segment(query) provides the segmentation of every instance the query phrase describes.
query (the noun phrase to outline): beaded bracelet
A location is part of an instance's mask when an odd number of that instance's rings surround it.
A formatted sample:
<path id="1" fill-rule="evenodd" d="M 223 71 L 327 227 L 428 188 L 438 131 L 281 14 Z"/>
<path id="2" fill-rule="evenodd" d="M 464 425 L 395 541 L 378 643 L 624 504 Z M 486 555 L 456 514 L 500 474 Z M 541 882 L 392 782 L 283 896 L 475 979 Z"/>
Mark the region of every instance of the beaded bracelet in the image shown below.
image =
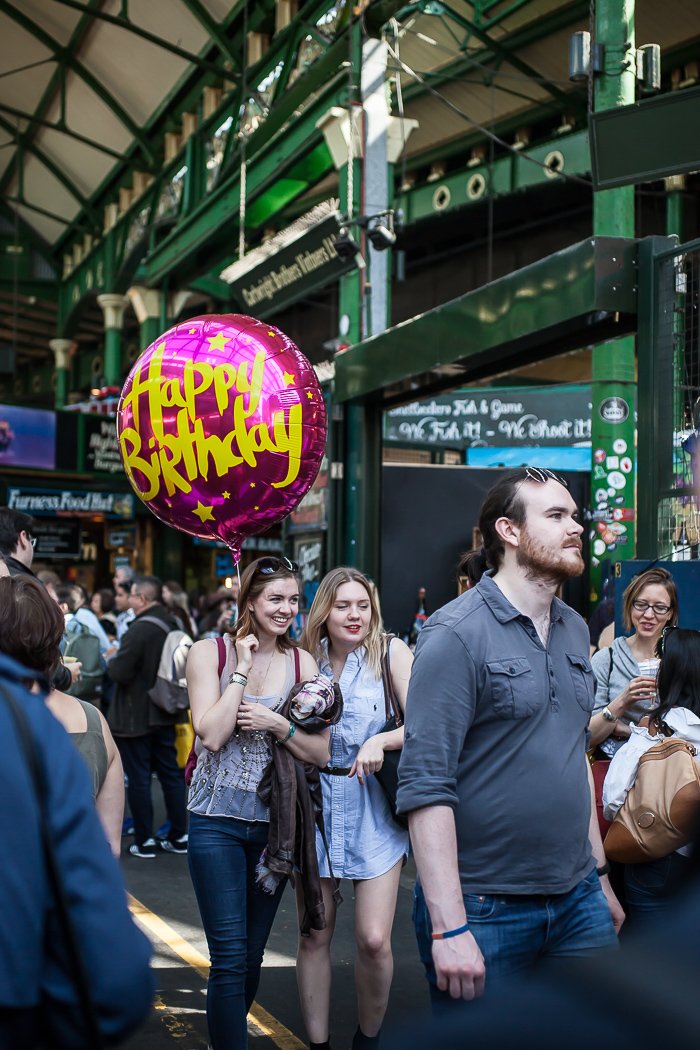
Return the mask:
<path id="1" fill-rule="evenodd" d="M 286 737 L 281 740 L 276 740 L 277 745 L 280 746 L 284 744 L 290 740 L 293 736 L 297 728 L 295 723 L 290 721 L 289 730 Z"/>

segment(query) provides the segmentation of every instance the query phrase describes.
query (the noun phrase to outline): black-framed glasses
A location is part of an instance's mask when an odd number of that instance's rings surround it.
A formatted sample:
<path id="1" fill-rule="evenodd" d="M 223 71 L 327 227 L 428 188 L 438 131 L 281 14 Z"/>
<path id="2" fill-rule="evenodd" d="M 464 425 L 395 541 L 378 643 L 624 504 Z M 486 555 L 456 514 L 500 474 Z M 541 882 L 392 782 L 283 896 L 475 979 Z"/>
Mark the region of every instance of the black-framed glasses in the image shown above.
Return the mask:
<path id="1" fill-rule="evenodd" d="M 667 615 L 671 610 L 671 606 L 666 604 L 653 604 L 637 599 L 632 601 L 632 606 L 637 612 L 644 613 L 650 609 L 655 616 L 660 617 Z"/>
<path id="2" fill-rule="evenodd" d="M 266 575 L 277 573 L 282 570 L 286 570 L 294 574 L 298 574 L 299 570 L 298 564 L 285 557 L 267 556 L 259 559 L 256 567 L 256 571 Z"/>

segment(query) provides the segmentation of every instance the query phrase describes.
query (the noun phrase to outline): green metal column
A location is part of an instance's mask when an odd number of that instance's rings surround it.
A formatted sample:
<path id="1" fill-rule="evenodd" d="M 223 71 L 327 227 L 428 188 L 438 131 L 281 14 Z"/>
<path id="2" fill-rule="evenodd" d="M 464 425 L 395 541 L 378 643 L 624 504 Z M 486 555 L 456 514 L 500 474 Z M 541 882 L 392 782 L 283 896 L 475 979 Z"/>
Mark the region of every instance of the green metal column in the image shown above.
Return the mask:
<path id="1" fill-rule="evenodd" d="M 72 344 L 70 339 L 55 338 L 48 342 L 54 356 L 56 381 L 55 388 L 55 408 L 60 409 L 66 405 L 68 396 L 70 359 L 69 352 Z"/>
<path id="2" fill-rule="evenodd" d="M 685 338 L 685 303 L 687 291 L 687 275 L 684 269 L 684 255 L 678 255 L 674 265 L 674 303 L 672 323 L 673 327 L 673 429 L 675 434 L 683 431 L 686 422 L 684 418 L 683 378 L 686 351 Z M 685 196 L 686 180 L 684 174 L 665 178 L 666 200 L 666 231 L 669 236 L 676 236 L 682 244 L 685 214 Z M 684 482 L 685 466 L 685 454 L 681 446 L 674 442 L 672 453 L 673 457 L 672 472 L 674 485 L 682 486 Z"/>
<path id="3" fill-rule="evenodd" d="M 602 559 L 626 560 L 634 557 L 636 529 L 635 341 L 632 336 L 595 346 L 592 357 L 592 453 L 591 476 L 593 521 L 590 566 L 591 600 L 596 601 L 600 596 L 601 566 Z M 595 43 L 604 46 L 604 71 L 594 79 L 594 105 L 596 112 L 634 103 L 636 78 L 634 16 L 635 0 L 597 0 L 595 21 Z M 593 235 L 634 237 L 634 187 L 624 187 L 595 192 L 593 203 Z"/>
<path id="4" fill-rule="evenodd" d="M 139 323 L 139 337 L 140 349 L 144 350 L 162 334 L 167 328 L 167 324 L 163 325 L 162 320 L 162 301 L 167 298 L 157 289 L 152 289 L 140 286 L 131 286 L 127 294 Z"/>
<path id="5" fill-rule="evenodd" d="M 97 296 L 97 301 L 103 311 L 105 327 L 105 337 L 103 370 L 107 385 L 120 385 L 122 380 L 122 323 L 125 310 L 129 300 L 124 296 L 119 294 L 103 294 Z"/>

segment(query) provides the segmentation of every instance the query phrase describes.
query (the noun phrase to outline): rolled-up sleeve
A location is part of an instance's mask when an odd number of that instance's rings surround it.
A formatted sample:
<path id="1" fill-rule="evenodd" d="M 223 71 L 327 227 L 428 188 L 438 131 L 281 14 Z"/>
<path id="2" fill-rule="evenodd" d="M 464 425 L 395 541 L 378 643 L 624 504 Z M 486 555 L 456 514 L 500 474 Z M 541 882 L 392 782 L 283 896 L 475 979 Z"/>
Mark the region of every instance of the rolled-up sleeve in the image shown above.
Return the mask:
<path id="1" fill-rule="evenodd" d="M 406 706 L 405 738 L 399 768 L 398 810 L 403 814 L 425 806 L 442 805 L 455 807 L 458 801 L 457 780 L 459 761 L 465 738 L 474 718 L 477 685 L 474 664 L 461 638 L 447 625 L 438 623 L 426 625 L 420 634 L 410 680 Z"/>

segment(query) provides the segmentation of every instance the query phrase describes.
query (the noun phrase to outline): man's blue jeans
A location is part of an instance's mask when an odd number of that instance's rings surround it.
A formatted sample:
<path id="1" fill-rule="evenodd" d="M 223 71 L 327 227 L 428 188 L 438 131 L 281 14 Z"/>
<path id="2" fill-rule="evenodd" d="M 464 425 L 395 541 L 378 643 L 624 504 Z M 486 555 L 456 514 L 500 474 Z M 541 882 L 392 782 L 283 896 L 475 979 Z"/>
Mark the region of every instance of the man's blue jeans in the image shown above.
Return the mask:
<path id="1" fill-rule="evenodd" d="M 594 953 L 617 949 L 617 938 L 597 873 L 593 871 L 567 894 L 545 896 L 463 895 L 470 928 L 485 960 L 487 994 L 500 981 L 520 973 L 534 970 L 545 962 L 588 957 Z M 428 978 L 433 1009 L 437 1010 L 459 1002 L 437 988 L 432 956 L 431 921 L 421 886 L 416 883 L 413 916 L 420 955 Z"/>
<path id="2" fill-rule="evenodd" d="M 188 849 L 189 866 L 209 949 L 211 963 L 207 999 L 207 1016 L 211 1046 L 215 1050 L 243 1050 L 247 1045 L 247 1014 L 257 991 L 264 950 L 285 885 L 284 879 L 274 894 L 265 893 L 255 884 L 255 868 L 268 837 L 268 823 L 248 822 L 226 817 L 208 817 L 191 813 Z"/>

